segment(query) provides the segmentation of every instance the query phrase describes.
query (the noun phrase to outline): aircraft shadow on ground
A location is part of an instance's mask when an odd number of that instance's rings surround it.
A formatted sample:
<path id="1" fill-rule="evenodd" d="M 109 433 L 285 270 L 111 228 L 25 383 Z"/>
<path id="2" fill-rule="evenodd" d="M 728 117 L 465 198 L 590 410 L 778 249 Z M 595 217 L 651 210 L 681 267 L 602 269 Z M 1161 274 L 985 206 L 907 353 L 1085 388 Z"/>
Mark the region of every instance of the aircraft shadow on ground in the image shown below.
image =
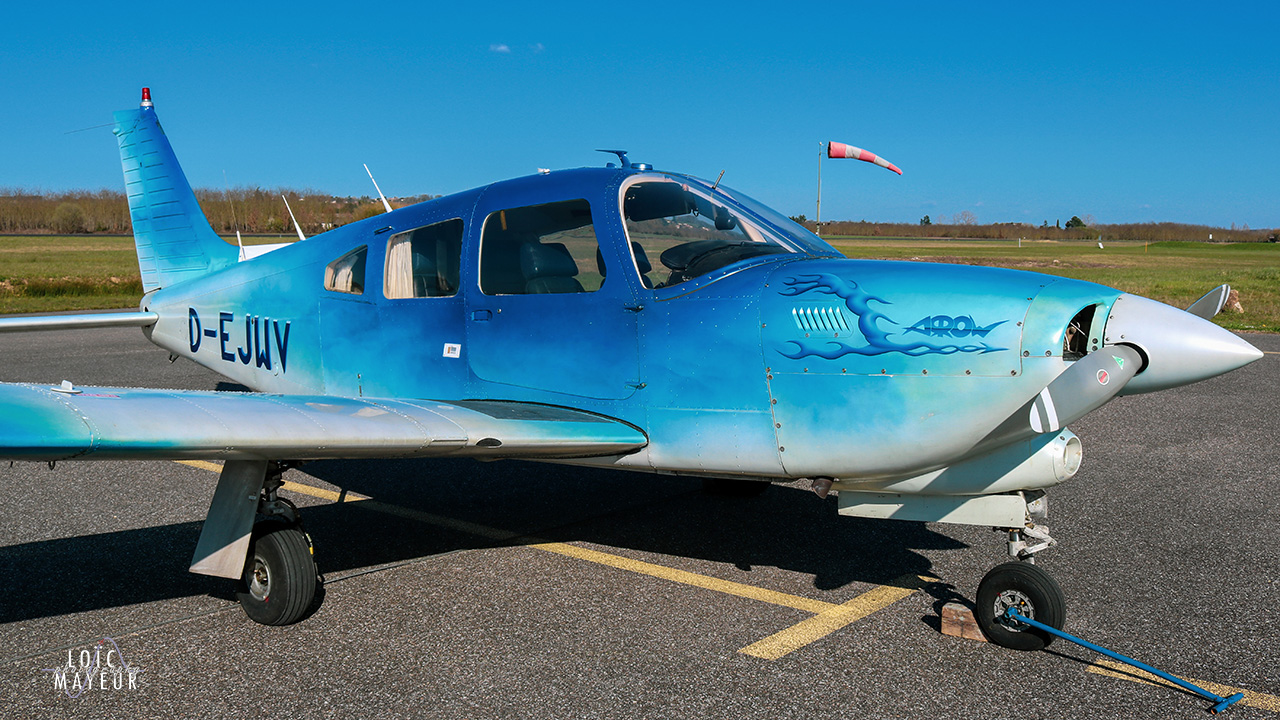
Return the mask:
<path id="1" fill-rule="evenodd" d="M 427 461 L 330 461 L 311 463 L 285 477 L 300 482 L 323 481 L 407 510 L 508 531 L 521 537 L 500 540 L 361 507 L 361 503 L 327 504 L 303 509 L 304 524 L 314 540 L 319 571 L 332 579 L 354 569 L 405 561 L 456 550 L 498 547 L 537 541 L 584 541 L 601 546 L 733 564 L 744 571 L 761 565 L 812 575 L 814 588 L 832 591 L 853 582 L 881 584 L 908 573 L 928 573 L 932 563 L 916 550 L 959 549 L 967 546 L 920 523 L 866 520 L 838 516 L 833 497 L 823 501 L 808 492 L 776 485 L 757 498 L 720 497 L 702 492 L 700 480 L 516 461 L 431 460 Z M 181 597 L 208 595 L 231 600 L 234 589 L 230 581 L 191 574 L 186 570 L 200 530 L 199 521 L 39 542 L 0 548 L 0 568 L 7 577 L 24 579 L 0 597 L 0 624 Z"/>

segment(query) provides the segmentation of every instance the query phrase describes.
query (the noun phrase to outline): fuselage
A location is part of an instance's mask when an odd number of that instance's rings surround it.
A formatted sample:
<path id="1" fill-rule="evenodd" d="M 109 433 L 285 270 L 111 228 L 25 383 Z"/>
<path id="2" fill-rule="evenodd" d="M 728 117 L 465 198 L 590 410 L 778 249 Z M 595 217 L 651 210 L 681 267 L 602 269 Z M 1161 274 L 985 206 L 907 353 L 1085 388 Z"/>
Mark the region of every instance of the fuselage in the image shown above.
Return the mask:
<path id="1" fill-rule="evenodd" d="M 644 430 L 651 442 L 641 453 L 591 462 L 651 471 L 771 478 L 822 477 L 881 483 L 918 476 L 990 450 L 983 438 L 1078 358 L 1102 346 L 1107 317 L 1121 292 L 1098 285 L 1033 273 L 967 266 L 846 259 L 814 235 L 745 197 L 682 175 L 604 168 L 561 171 L 508 181 L 407 207 L 328 232 L 211 274 L 147 294 L 141 305 L 161 316 L 148 335 L 153 342 L 254 390 L 372 398 L 503 399 L 572 407 L 620 419 Z M 740 244 L 723 239 L 727 233 L 742 233 Z M 577 255 L 576 268 L 561 256 Z"/>

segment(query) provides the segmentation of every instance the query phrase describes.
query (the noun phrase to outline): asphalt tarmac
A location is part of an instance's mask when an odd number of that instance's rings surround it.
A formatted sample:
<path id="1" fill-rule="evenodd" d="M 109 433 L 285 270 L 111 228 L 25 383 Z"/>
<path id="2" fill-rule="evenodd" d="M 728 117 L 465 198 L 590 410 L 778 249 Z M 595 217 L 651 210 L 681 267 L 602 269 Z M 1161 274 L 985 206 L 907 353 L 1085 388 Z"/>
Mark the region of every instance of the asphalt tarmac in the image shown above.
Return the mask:
<path id="1" fill-rule="evenodd" d="M 756 499 L 704 495 L 698 481 L 512 461 L 317 462 L 288 472 L 326 581 L 324 601 L 310 618 L 290 627 L 263 627 L 246 619 L 227 582 L 186 572 L 217 477 L 216 468 L 161 462 L 20 463 L 0 471 L 0 714 L 7 718 L 87 717 L 769 718 L 1195 718 L 1211 704 L 1183 692 L 1118 676 L 1087 650 L 1059 641 L 1043 652 L 1020 653 L 939 634 L 938 610 L 946 600 L 971 599 L 984 572 L 1005 560 L 1003 538 L 989 529 L 843 518 L 804 487 L 776 485 Z M 1060 544 L 1040 557 L 1068 595 L 1067 630 L 1223 693 L 1250 691 L 1229 713 L 1236 718 L 1280 717 L 1280 502 L 1274 470 L 1280 462 L 1276 385 L 1280 355 L 1270 354 L 1244 370 L 1186 388 L 1117 400 L 1072 426 L 1084 443 L 1085 463 L 1077 478 L 1051 491 L 1049 525 Z M 172 364 L 133 329 L 0 335 L 0 380 L 207 389 L 237 389 L 184 359 Z M 52 668 L 95 666 L 92 690 L 58 689 Z M 1280 353 L 1280 336 L 1250 336 L 1259 349 Z"/>

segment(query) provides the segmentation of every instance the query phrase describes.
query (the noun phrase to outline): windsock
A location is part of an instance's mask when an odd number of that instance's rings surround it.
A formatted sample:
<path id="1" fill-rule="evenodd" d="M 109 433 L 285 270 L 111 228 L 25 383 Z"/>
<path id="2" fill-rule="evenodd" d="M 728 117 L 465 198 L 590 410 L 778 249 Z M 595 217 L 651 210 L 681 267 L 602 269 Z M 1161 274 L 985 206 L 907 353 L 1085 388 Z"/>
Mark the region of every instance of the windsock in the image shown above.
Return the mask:
<path id="1" fill-rule="evenodd" d="M 851 158 L 873 163 L 901 175 L 902 171 L 893 164 L 869 151 L 850 145 L 833 141 L 828 143 L 828 158 Z"/>

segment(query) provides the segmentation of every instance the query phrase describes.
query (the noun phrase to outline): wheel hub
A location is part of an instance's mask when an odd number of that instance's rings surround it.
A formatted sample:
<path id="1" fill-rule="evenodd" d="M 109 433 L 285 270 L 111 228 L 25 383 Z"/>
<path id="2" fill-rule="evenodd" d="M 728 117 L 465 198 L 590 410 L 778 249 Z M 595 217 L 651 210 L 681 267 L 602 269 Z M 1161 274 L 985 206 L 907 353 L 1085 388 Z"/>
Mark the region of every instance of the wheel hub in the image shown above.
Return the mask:
<path id="1" fill-rule="evenodd" d="M 269 594 L 271 580 L 270 571 L 266 563 L 260 557 L 255 556 L 253 562 L 253 568 L 250 575 L 249 592 L 256 600 L 265 602 Z"/>
<path id="2" fill-rule="evenodd" d="M 1030 619 L 1035 619 L 1034 606 L 1028 596 L 1019 590 L 1010 589 L 1002 592 L 997 595 L 993 604 L 993 611 L 997 622 L 1012 632 L 1019 632 L 1027 627 L 1025 624 L 1017 622 L 1007 617 L 1007 611 L 1012 607 L 1021 615 Z"/>

